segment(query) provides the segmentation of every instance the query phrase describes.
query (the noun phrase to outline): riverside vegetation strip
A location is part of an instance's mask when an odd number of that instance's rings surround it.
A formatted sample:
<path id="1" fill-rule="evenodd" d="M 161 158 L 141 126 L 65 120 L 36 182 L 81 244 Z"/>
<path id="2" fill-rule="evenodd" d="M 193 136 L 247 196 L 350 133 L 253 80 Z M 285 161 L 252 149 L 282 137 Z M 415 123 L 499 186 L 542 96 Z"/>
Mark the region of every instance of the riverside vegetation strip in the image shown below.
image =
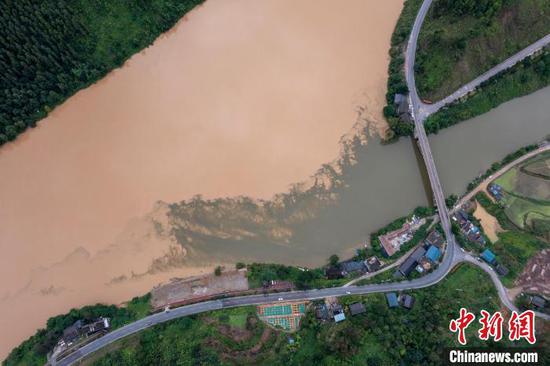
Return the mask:
<path id="1" fill-rule="evenodd" d="M 51 0 L 36 2 L 29 0 L 3 2 L 0 6 L 0 67 L 2 71 L 0 78 L 0 145 L 14 139 L 28 127 L 33 127 L 53 109 L 77 91 L 88 86 L 119 66 L 133 54 L 151 44 L 159 35 L 172 27 L 184 14 L 203 2 L 199 0 L 106 1 L 96 0 L 57 1 Z"/>

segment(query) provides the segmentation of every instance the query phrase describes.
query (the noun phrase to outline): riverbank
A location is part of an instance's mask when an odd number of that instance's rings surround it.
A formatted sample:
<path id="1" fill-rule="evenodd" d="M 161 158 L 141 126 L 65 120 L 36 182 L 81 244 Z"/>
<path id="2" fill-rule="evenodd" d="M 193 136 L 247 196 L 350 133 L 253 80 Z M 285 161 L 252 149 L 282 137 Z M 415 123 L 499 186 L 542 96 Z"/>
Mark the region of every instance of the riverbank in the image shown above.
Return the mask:
<path id="1" fill-rule="evenodd" d="M 205 0 L 162 0 L 146 3 L 108 3 L 96 0 L 61 2 L 46 0 L 39 4 L 23 2 L 5 3 L 0 16 L 1 39 L 7 40 L 0 51 L 3 72 L 0 77 L 3 97 L 0 106 L 0 145 L 13 140 L 29 127 L 35 127 L 38 121 L 47 116 L 51 111 L 78 91 L 96 82 L 121 65 L 135 53 L 150 45 L 161 34 L 169 29 L 184 15 Z"/>

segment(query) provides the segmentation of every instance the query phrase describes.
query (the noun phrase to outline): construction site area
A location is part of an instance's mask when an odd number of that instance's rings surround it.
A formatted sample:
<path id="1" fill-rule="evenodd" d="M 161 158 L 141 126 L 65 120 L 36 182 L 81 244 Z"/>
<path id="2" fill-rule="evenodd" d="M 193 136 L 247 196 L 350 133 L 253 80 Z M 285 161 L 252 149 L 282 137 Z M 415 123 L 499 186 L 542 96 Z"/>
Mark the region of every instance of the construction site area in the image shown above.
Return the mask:
<path id="1" fill-rule="evenodd" d="M 159 285 L 153 288 L 151 292 L 151 305 L 154 310 L 162 309 L 168 307 L 180 306 L 189 303 L 206 300 L 220 295 L 227 294 L 236 295 L 249 289 L 249 285 L 245 269 L 223 272 L 218 275 L 213 274 L 186 278 L 172 278 L 169 283 Z"/>
<path id="2" fill-rule="evenodd" d="M 525 291 L 543 294 L 550 297 L 550 249 L 544 249 L 529 260 L 523 271 L 517 280 L 516 285 L 521 287 Z"/>

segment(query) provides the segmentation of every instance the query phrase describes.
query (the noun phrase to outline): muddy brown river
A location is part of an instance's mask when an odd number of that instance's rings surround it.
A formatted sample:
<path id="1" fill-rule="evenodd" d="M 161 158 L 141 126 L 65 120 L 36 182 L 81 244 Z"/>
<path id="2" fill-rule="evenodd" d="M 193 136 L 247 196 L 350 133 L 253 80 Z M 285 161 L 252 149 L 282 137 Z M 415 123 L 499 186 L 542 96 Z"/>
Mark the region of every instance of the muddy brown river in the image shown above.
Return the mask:
<path id="1" fill-rule="evenodd" d="M 327 0 L 210 0 L 186 16 L 174 29 L 95 85 L 76 94 L 18 140 L 0 149 L 0 251 L 0 358 L 24 338 L 28 336 L 50 316 L 87 303 L 99 301 L 118 302 L 145 291 L 159 281 L 211 268 L 207 263 L 167 272 L 138 276 L 150 270 L 152 260 L 182 249 L 167 237 L 160 235 L 151 218 L 162 222 L 166 207 L 155 206 L 156 201 L 175 202 L 201 193 L 204 197 L 247 195 L 257 198 L 270 198 L 274 193 L 287 190 L 291 183 L 305 180 L 321 166 L 339 155 L 339 138 L 352 130 L 355 123 L 369 121 L 372 130 L 382 130 L 380 110 L 384 97 L 390 36 L 402 5 L 402 0 L 380 1 L 348 0 L 344 3 Z"/>
<path id="2" fill-rule="evenodd" d="M 321 264 L 334 252 L 345 256 L 364 243 L 370 232 L 428 202 L 417 155 L 409 138 L 387 146 L 379 144 L 374 132 L 383 130 L 380 113 L 384 96 L 389 38 L 403 2 L 351 0 L 339 4 L 335 14 L 336 1 L 244 0 L 209 0 L 153 45 L 95 85 L 74 96 L 33 129 L 0 150 L 0 250 L 0 358 L 4 358 L 12 347 L 44 325 L 47 318 L 81 305 L 98 302 L 118 303 L 148 291 L 154 285 L 169 278 L 211 271 L 213 266 L 243 261 L 269 261 L 314 266 Z M 287 239 L 263 241 L 251 233 L 248 225 L 259 217 L 251 217 L 234 236 L 211 232 L 190 221 L 190 229 L 218 239 L 181 246 L 170 233 L 169 204 L 190 199 L 197 193 L 209 198 L 243 195 L 269 200 L 275 193 L 288 191 L 290 183 L 307 181 L 322 164 L 333 161 L 341 153 L 340 137 L 351 134 L 368 125 L 373 137 L 357 151 L 353 168 L 345 172 L 338 203 L 322 209 L 287 232 L 281 229 L 272 235 Z M 550 87 L 429 137 L 445 192 L 461 193 L 472 178 L 508 153 L 550 133 Z"/>

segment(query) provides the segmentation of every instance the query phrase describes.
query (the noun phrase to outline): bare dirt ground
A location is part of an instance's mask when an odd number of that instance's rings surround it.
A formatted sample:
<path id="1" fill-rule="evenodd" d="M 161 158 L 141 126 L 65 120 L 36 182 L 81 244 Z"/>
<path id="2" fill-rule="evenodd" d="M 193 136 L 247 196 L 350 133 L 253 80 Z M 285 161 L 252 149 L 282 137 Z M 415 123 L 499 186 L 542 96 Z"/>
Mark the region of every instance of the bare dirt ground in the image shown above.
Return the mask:
<path id="1" fill-rule="evenodd" d="M 246 276 L 246 271 L 240 270 L 238 271 L 224 272 L 219 276 L 212 274 L 187 278 L 177 278 L 171 279 L 168 283 L 155 286 L 151 292 L 152 296 L 151 303 L 153 308 L 159 308 L 164 307 L 170 304 L 217 294 L 234 291 L 243 291 L 249 289 L 248 280 Z"/>
<path id="2" fill-rule="evenodd" d="M 526 291 L 545 294 L 546 296 L 550 296 L 550 249 L 545 249 L 529 260 L 524 270 L 518 278 L 515 285 L 522 287 L 523 291 Z"/>
<path id="3" fill-rule="evenodd" d="M 480 220 L 482 226 L 484 231 L 492 242 L 496 242 L 498 239 L 497 233 L 504 231 L 503 230 L 498 222 L 495 217 L 489 214 L 483 207 L 483 206 L 478 203 L 476 206 L 476 209 L 473 214 L 476 218 Z"/>

